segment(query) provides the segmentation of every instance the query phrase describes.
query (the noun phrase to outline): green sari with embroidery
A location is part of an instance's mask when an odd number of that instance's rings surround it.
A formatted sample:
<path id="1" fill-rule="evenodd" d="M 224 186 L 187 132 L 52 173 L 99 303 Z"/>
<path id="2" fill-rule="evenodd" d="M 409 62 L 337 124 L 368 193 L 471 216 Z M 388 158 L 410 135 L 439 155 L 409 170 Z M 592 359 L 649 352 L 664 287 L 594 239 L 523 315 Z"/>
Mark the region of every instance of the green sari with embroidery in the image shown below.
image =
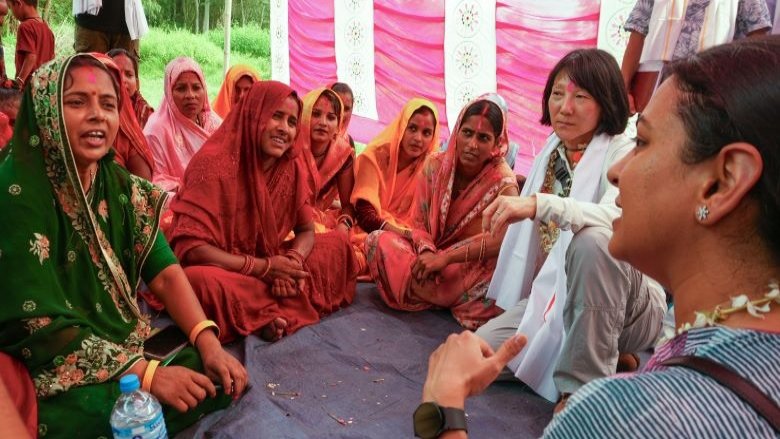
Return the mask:
<path id="1" fill-rule="evenodd" d="M 0 154 L 0 349 L 25 363 L 33 379 L 39 406 L 39 437 L 111 437 L 109 416 L 119 392 L 117 380 L 122 373 L 142 358 L 143 341 L 150 331 L 149 316 L 142 315 L 136 302 L 136 290 L 142 280 L 149 282 L 166 267 L 177 262 L 159 229 L 159 216 L 167 194 L 147 181 L 132 175 L 113 161 L 113 151 L 102 158 L 90 192 L 85 193 L 80 182 L 62 114 L 62 94 L 65 73 L 73 57 L 51 61 L 36 71 L 24 93 L 12 142 Z M 184 414 L 165 407 L 168 430 L 171 435 L 197 420 L 203 413 L 228 406 L 229 396 L 204 401 L 199 407 Z M 174 363 L 202 371 L 200 356 L 190 347 L 178 355 Z"/>

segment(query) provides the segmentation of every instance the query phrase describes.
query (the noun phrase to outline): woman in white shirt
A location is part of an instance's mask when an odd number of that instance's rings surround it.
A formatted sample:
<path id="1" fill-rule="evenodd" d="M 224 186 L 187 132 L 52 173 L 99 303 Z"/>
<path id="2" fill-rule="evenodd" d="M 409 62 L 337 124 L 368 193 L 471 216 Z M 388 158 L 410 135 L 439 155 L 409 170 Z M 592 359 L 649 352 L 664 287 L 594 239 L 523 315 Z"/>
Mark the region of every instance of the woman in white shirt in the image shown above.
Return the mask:
<path id="1" fill-rule="evenodd" d="M 663 289 L 630 266 L 612 258 L 607 250 L 613 220 L 621 211 L 614 203 L 618 190 L 608 182 L 607 168 L 633 148 L 634 143 L 623 134 L 629 114 L 627 95 L 617 63 L 609 53 L 595 49 L 580 49 L 567 54 L 551 71 L 545 88 L 541 123 L 552 127 L 554 132 L 535 161 L 520 197 L 499 197 L 486 211 L 485 228 L 496 234 L 510 222 L 527 219 L 511 225 L 507 231 L 488 293 L 505 312 L 483 326 L 477 333 L 495 348 L 519 331 L 528 336 L 528 346 L 510 364 L 504 376 L 516 376 L 548 400 L 565 402 L 567 396 L 592 379 L 615 374 L 620 352 L 635 352 L 650 346 L 658 336 L 665 307 Z"/>

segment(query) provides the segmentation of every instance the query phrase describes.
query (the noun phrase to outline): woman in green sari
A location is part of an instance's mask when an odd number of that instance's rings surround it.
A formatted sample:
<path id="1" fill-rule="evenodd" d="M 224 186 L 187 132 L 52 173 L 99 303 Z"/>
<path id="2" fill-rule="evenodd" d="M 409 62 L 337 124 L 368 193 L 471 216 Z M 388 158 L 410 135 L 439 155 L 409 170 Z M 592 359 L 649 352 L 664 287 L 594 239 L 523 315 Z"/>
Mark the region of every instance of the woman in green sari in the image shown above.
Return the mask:
<path id="1" fill-rule="evenodd" d="M 166 192 L 126 171 L 113 161 L 112 145 L 118 129 L 119 72 L 112 63 L 84 54 L 50 62 L 37 70 L 24 93 L 12 143 L 0 155 L 0 350 L 24 361 L 33 379 L 39 406 L 39 435 L 49 437 L 110 437 L 109 415 L 119 393 L 117 380 L 126 373 L 136 373 L 163 404 L 168 431 L 171 435 L 197 420 L 203 413 L 228 406 L 231 395 L 240 395 L 247 382 L 247 373 L 238 361 L 221 348 L 183 272 L 158 227 Z M 143 358 L 143 343 L 150 330 L 149 319 L 138 309 L 135 292 L 142 279 L 161 300 L 176 323 L 189 336 L 194 347 L 181 352 L 172 364 L 157 369 Z M 226 394 L 217 394 L 213 381 L 223 384 Z"/>

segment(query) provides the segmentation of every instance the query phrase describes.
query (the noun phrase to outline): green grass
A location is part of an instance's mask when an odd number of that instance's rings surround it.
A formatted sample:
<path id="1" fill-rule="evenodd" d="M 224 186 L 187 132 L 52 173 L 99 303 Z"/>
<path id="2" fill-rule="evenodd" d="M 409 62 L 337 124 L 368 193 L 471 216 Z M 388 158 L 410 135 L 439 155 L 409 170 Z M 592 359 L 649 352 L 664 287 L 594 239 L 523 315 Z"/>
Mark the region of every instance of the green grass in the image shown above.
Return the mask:
<path id="1" fill-rule="evenodd" d="M 213 30 L 206 34 L 194 34 L 186 30 L 153 28 L 141 41 L 140 81 L 142 94 L 153 107 L 157 108 L 163 95 L 164 74 L 166 63 L 179 56 L 190 56 L 200 64 L 205 75 L 210 101 L 216 96 L 223 79 L 223 52 L 224 32 L 220 30 Z M 270 78 L 270 46 L 268 30 L 253 26 L 233 27 L 231 31 L 231 65 L 240 63 L 252 65 L 259 70 L 263 78 Z M 62 55 L 73 52 L 73 25 L 68 22 L 52 27 L 56 41 L 56 55 Z M 6 67 L 9 77 L 14 77 L 14 59 L 15 35 L 8 35 L 3 38 Z"/>

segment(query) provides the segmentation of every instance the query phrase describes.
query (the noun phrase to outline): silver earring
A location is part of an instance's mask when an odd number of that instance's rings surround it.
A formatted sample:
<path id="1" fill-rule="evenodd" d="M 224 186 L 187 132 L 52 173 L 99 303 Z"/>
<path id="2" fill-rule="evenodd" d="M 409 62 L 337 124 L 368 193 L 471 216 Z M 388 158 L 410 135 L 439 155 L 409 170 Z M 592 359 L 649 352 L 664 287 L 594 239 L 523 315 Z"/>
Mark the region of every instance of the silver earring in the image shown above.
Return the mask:
<path id="1" fill-rule="evenodd" d="M 709 211 L 708 207 L 706 205 L 702 205 L 697 209 L 696 214 L 696 216 L 698 220 L 698 221 L 702 222 L 706 220 L 710 212 Z"/>

